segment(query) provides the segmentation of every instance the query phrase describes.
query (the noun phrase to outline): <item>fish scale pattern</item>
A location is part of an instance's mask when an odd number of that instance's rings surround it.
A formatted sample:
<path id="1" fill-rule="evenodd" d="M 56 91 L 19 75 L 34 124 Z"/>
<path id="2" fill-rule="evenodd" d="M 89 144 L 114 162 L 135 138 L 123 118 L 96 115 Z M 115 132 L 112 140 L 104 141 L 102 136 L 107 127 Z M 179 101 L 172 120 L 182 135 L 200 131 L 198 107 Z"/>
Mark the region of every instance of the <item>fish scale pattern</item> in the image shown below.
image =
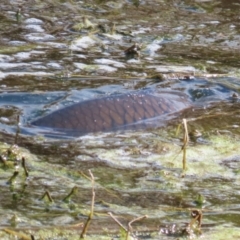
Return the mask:
<path id="1" fill-rule="evenodd" d="M 181 106 L 178 106 L 181 102 L 179 98 L 176 99 L 170 94 L 156 96 L 152 94 L 144 92 L 137 93 L 125 94 L 99 98 L 78 103 L 56 111 L 31 123 L 32 125 L 60 130 L 71 133 L 77 133 L 77 135 L 83 135 L 91 132 L 108 131 L 119 129 L 123 129 L 128 126 L 146 120 L 178 111 L 188 106 L 183 100 Z"/>

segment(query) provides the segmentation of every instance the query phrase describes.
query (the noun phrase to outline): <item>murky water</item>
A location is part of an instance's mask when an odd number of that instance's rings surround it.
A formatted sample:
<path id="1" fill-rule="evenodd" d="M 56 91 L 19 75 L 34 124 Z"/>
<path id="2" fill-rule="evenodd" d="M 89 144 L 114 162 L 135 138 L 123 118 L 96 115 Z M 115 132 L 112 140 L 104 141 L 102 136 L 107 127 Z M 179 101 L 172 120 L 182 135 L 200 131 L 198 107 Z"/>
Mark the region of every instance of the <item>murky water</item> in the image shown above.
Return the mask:
<path id="1" fill-rule="evenodd" d="M 26 149 L 6 151 L 10 146 L 3 144 L 2 149 L 0 221 L 2 227 L 16 231 L 22 231 L 29 236 L 33 234 L 36 239 L 77 239 L 82 228 L 75 225 L 85 221 L 89 212 L 91 199 L 91 184 L 88 178 L 90 168 L 96 179 L 96 193 L 95 214 L 89 229 L 89 235 L 98 234 L 97 239 L 119 234 L 119 226 L 109 217 L 108 212 L 112 212 L 125 226 L 132 218 L 148 215 L 147 219 L 135 223 L 132 230 L 140 232 L 139 239 L 169 239 L 182 237 L 183 230 L 190 221 L 190 210 L 197 208 L 203 210 L 202 237 L 206 239 L 231 239 L 239 237 L 239 118 L 239 103 L 237 97 L 233 99 L 231 94 L 239 92 L 239 1 L 108 1 L 3 1 L 1 2 L 0 27 L 0 119 L 1 141 L 12 145 L 17 129 L 17 120 L 20 115 L 20 126 L 22 133 L 18 140 L 18 144 Z M 192 108 L 180 113 L 178 118 L 163 128 L 151 128 L 135 131 L 95 133 L 76 139 L 64 140 L 44 138 L 42 131 L 28 126 L 31 121 L 46 114 L 74 103 L 96 98 L 125 93 L 142 89 L 154 91 L 165 89 L 183 92 L 189 96 L 189 103 L 195 102 Z M 198 129 L 202 134 L 201 141 L 190 145 L 188 151 L 188 165 L 185 178 L 182 178 L 182 155 L 181 151 L 182 135 L 176 135 L 176 129 L 184 116 L 189 119 L 189 132 Z M 26 179 L 23 168 L 14 166 L 20 165 L 22 153 L 25 157 L 30 176 Z M 79 191 L 74 194 L 70 203 L 62 201 L 75 185 Z M 8 233 L 0 230 L 0 238 L 13 239 L 16 232 Z M 54 201 L 40 200 L 47 189 Z M 9 181 L 15 170 L 20 172 L 14 181 Z M 199 194 L 205 198 L 204 204 L 198 198 Z M 5 159 L 9 159 L 6 166 Z M 44 236 L 42 230 L 47 231 Z M 33 155 L 29 155 L 28 149 Z"/>

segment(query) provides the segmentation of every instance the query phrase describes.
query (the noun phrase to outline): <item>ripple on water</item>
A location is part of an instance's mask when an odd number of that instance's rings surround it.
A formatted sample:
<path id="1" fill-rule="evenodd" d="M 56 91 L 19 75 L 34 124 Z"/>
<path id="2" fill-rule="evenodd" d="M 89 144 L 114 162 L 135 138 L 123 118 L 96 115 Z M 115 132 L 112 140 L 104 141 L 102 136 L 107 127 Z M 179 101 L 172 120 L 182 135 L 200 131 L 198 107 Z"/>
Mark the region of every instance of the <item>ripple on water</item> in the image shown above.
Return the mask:
<path id="1" fill-rule="evenodd" d="M 96 59 L 93 61 L 99 64 L 106 65 L 106 64 L 109 65 L 113 65 L 114 67 L 121 68 L 125 68 L 125 64 L 122 63 L 118 61 L 113 60 L 104 58 L 100 58 L 102 59 Z"/>
<path id="2" fill-rule="evenodd" d="M 32 32 L 40 32 L 41 33 L 45 31 L 42 27 L 38 25 L 29 24 L 25 26 L 25 30 L 26 29 Z"/>
<path id="3" fill-rule="evenodd" d="M 26 44 L 26 42 L 24 41 L 9 41 L 8 44 L 16 46 L 20 46 Z"/>
<path id="4" fill-rule="evenodd" d="M 15 59 L 13 57 L 8 55 L 0 54 L 0 62 L 2 62 L 11 61 Z"/>
<path id="5" fill-rule="evenodd" d="M 14 55 L 14 57 L 21 60 L 25 60 L 30 58 L 31 56 L 31 52 L 18 52 L 18 53 Z"/>
<path id="6" fill-rule="evenodd" d="M 64 49 L 68 48 L 68 45 L 63 43 L 53 42 L 47 42 L 43 44 L 56 48 L 60 49 Z"/>
<path id="7" fill-rule="evenodd" d="M 196 68 L 192 66 L 163 66 L 154 65 L 146 67 L 149 68 L 156 68 L 154 69 L 158 72 L 164 73 L 173 72 L 187 72 L 194 73 L 196 70 Z"/>
<path id="8" fill-rule="evenodd" d="M 5 70 L 7 70 L 15 68 L 18 68 L 27 67 L 31 65 L 27 63 L 9 63 L 3 62 L 1 63 L 0 64 L 0 69 Z"/>
<path id="9" fill-rule="evenodd" d="M 89 65 L 81 63 L 74 63 L 75 67 L 79 69 L 80 70 L 82 70 L 90 72 L 94 71 L 95 73 L 95 71 L 100 72 L 113 72 L 117 71 L 117 68 L 111 66 L 105 65 L 93 65 L 95 64 Z M 76 69 L 75 73 L 77 71 Z"/>
<path id="10" fill-rule="evenodd" d="M 55 40 L 55 37 L 53 35 L 42 33 L 30 33 L 25 35 L 26 40 L 33 42 L 42 42 Z"/>
<path id="11" fill-rule="evenodd" d="M 47 64 L 47 67 L 51 69 L 62 69 L 63 67 L 59 64 L 55 62 L 51 62 Z"/>
<path id="12" fill-rule="evenodd" d="M 35 18 L 29 18 L 25 20 L 25 24 L 38 25 L 44 24 L 43 23 L 43 21 L 39 19 Z"/>
<path id="13" fill-rule="evenodd" d="M 70 47 L 71 50 L 78 50 L 83 48 L 84 49 L 88 48 L 96 44 L 96 41 L 92 39 L 92 38 L 88 36 L 84 36 L 84 37 L 79 38 L 73 41 Z"/>

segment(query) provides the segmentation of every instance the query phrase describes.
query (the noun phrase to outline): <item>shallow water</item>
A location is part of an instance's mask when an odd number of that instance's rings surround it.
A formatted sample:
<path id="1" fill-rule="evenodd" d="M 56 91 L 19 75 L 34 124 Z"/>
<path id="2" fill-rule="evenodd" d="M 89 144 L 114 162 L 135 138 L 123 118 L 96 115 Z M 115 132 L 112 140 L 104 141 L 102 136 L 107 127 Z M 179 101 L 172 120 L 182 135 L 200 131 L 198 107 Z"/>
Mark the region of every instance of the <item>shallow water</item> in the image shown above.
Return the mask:
<path id="1" fill-rule="evenodd" d="M 202 238 L 209 239 L 231 239 L 239 237 L 239 114 L 239 103 L 237 98 L 231 99 L 232 94 L 239 91 L 239 5 L 238 1 L 96 1 L 18 1 L 2 1 L 1 3 L 0 54 L 0 118 L 1 142 L 14 143 L 18 116 L 22 133 L 17 142 L 26 149 L 11 148 L 4 143 L 2 147 L 2 157 L 8 159 L 6 167 L 2 162 L 0 183 L 1 187 L 0 221 L 2 228 L 25 232 L 26 236 L 34 235 L 36 239 L 78 239 L 80 230 L 74 224 L 85 222 L 89 211 L 91 198 L 91 183 L 86 176 L 90 168 L 96 179 L 96 194 L 95 215 L 89 229 L 90 237 L 97 239 L 119 234 L 119 228 L 107 214 L 110 210 L 125 224 L 135 217 L 148 215 L 148 219 L 134 223 L 133 230 L 140 232 L 140 239 L 179 239 L 182 231 L 190 221 L 190 213 L 193 208 L 203 209 Z M 39 130 L 27 127 L 31 121 L 50 112 L 77 102 L 140 90 L 163 90 L 177 91 L 187 94 L 193 107 L 181 113 L 163 128 L 153 128 L 142 130 L 90 134 L 78 139 L 62 140 L 45 138 Z M 182 179 L 182 135 L 175 135 L 182 118 L 188 118 L 189 132 L 198 129 L 202 134 L 202 139 L 188 146 L 188 166 Z M 75 185 L 79 190 L 68 204 L 62 201 Z M 29 176 L 26 180 L 20 161 L 21 155 L 25 155 Z M 13 239 L 16 233 L 7 233 L 1 230 L 0 235 L 2 239 Z M 46 190 L 50 192 L 54 202 L 40 200 Z M 18 168 L 20 173 L 12 183 L 7 182 Z M 200 204 L 196 200 L 199 194 L 203 195 L 205 202 Z M 136 50 L 126 55 L 126 50 L 134 45 Z M 15 16 L 20 6 L 20 15 Z M 29 155 L 27 149 L 34 155 Z M 181 230 L 176 230 L 174 224 Z"/>
<path id="2" fill-rule="evenodd" d="M 135 93 L 142 92 L 139 90 L 129 90 L 120 85 L 107 85 L 90 89 L 63 91 L 48 91 L 36 93 L 28 92 L 24 92 L 2 93 L 0 100 L 0 104 L 2 107 L 2 114 L 1 121 L 2 127 L 9 132 L 14 133 L 16 130 L 17 121 L 12 120 L 8 116 L 10 112 L 6 110 L 11 106 L 14 106 L 14 111 L 12 108 L 12 114 L 16 113 L 20 114 L 21 118 L 20 121 L 22 133 L 37 134 L 44 134 L 44 129 L 30 126 L 32 121 L 47 115 L 50 113 L 71 105 L 93 99 L 102 99 L 109 96 L 113 97 L 128 93 Z M 162 92 L 166 91 L 170 94 L 179 95 L 184 94 L 189 105 L 195 108 L 205 108 L 211 104 L 218 102 L 233 102 L 232 95 L 238 88 L 238 78 L 224 78 L 202 79 L 196 78 L 188 80 L 182 79 L 175 79 L 163 81 L 160 83 L 154 83 L 154 81 L 150 80 L 151 84 L 147 85 L 142 89 L 156 96 L 161 96 Z M 160 126 L 160 121 L 164 120 L 164 116 L 160 116 L 152 121 L 144 121 L 145 125 L 149 127 Z M 52 132 L 50 128 L 47 132 Z M 15 120 L 17 120 L 17 116 L 15 116 Z M 133 125 L 132 129 L 136 128 Z M 130 129 L 131 127 L 124 126 Z M 182 109 L 178 108 L 180 112 Z M 136 79 L 135 81 L 140 81 Z M 171 119 L 169 115 L 169 120 Z"/>

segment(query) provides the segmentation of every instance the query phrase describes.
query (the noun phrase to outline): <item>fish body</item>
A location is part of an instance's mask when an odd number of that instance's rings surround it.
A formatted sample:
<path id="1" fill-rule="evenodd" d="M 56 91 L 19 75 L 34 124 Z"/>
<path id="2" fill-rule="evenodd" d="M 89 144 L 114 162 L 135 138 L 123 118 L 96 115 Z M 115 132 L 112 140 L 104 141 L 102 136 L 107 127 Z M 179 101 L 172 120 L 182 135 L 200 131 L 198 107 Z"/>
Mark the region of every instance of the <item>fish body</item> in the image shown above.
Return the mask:
<path id="1" fill-rule="evenodd" d="M 168 91 L 157 93 L 146 91 L 140 91 L 126 94 L 109 96 L 80 102 L 66 107 L 53 112 L 32 122 L 31 125 L 50 129 L 62 133 L 72 136 L 79 136 L 95 132 L 108 132 L 117 130 L 141 128 L 151 125 L 159 125 L 164 119 L 168 119 L 169 116 L 182 110 L 190 107 L 191 105 L 186 96 L 178 92 Z"/>

